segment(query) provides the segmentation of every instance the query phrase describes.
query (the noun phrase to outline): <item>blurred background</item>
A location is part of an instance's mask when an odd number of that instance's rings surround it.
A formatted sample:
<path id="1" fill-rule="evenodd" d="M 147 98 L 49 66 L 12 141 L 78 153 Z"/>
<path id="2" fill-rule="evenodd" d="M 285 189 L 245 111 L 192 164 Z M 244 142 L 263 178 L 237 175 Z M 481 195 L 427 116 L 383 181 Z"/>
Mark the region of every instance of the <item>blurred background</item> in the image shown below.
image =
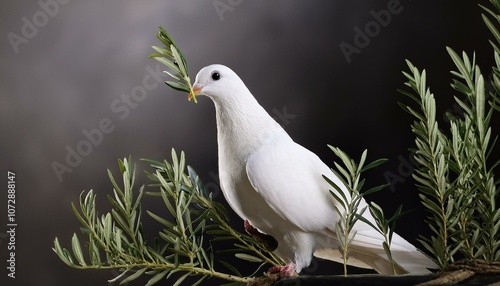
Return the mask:
<path id="1" fill-rule="evenodd" d="M 277 119 L 296 141 L 316 153 L 331 167 L 336 159 L 326 144 L 337 145 L 357 160 L 364 149 L 368 149 L 368 159 L 389 158 L 389 162 L 367 174 L 367 185 L 391 183 L 391 187 L 369 197 L 391 214 L 401 204 L 412 212 L 399 220 L 396 232 L 421 248 L 416 240 L 419 234 L 428 234 L 425 218 L 410 172 L 414 167 L 409 149 L 415 145 L 410 125 L 413 119 L 398 106 L 398 101 L 409 103 L 396 89 L 404 87 L 405 58 L 427 71 L 429 84 L 438 101 L 438 116 L 446 130 L 445 112 L 459 113 L 453 101 L 456 92 L 450 88 L 452 64 L 444 46 L 450 46 L 458 52 L 476 53 L 476 60 L 486 75 L 490 75 L 494 55 L 488 41 L 491 37 L 480 16 L 481 10 L 476 1 L 251 1 L 239 0 L 141 1 L 119 0 L 97 1 L 42 0 L 3 2 L 0 11 L 0 139 L 0 160 L 4 190 L 0 196 L 1 221 L 0 232 L 1 276 L 2 285 L 118 285 L 106 281 L 118 275 L 117 271 L 74 270 L 66 266 L 51 250 L 56 235 L 64 246 L 70 247 L 72 232 L 79 232 L 80 226 L 71 209 L 71 202 L 77 202 L 81 191 L 93 189 L 97 193 L 100 213 L 110 210 L 105 197 L 113 190 L 106 174 L 108 167 L 118 177 L 117 159 L 131 155 L 138 165 L 138 170 L 149 169 L 139 158 L 169 160 L 171 148 L 186 151 L 188 164 L 195 168 L 219 201 L 225 201 L 218 187 L 215 113 L 212 101 L 201 96 L 198 105 L 187 101 L 187 95 L 171 89 L 161 82 L 167 79 L 161 72 L 165 68 L 147 56 L 153 52 L 150 45 L 161 45 L 154 35 L 160 24 L 167 29 L 187 58 L 192 79 L 201 68 L 212 63 L 221 63 L 235 70 L 266 110 Z M 7 170 L 15 172 L 17 184 L 16 201 L 16 279 L 8 279 L 6 270 L 7 236 L 7 187 Z M 342 273 L 332 264 L 316 260 L 306 274 Z M 160 200 L 146 196 L 143 207 L 159 214 L 166 212 Z M 152 223 L 145 226 L 151 235 L 157 235 L 159 225 Z M 241 231 L 243 222 L 232 213 L 232 224 Z M 233 264 L 250 269 L 255 266 L 234 260 Z M 493 117 L 494 133 L 499 131 L 498 118 Z M 149 182 L 141 174 L 137 185 Z M 205 285 L 216 284 L 215 280 L 207 280 Z"/>

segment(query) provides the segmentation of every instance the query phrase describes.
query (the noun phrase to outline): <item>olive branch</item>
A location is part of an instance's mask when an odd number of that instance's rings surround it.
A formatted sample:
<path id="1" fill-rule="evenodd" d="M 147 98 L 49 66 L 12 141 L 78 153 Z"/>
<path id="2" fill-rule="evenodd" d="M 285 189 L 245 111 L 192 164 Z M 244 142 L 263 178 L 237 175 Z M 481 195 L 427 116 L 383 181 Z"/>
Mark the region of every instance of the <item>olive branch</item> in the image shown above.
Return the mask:
<path id="1" fill-rule="evenodd" d="M 178 49 L 173 39 L 167 31 L 160 25 L 159 30 L 156 36 L 164 45 L 164 47 L 152 46 L 156 53 L 150 55 L 149 58 L 154 58 L 161 63 L 168 67 L 171 71 L 163 71 L 176 81 L 164 81 L 167 85 L 176 90 L 183 92 L 187 92 L 189 100 L 193 99 L 196 104 L 197 100 L 191 84 L 191 80 L 188 74 L 188 68 L 186 59 L 180 49 Z"/>

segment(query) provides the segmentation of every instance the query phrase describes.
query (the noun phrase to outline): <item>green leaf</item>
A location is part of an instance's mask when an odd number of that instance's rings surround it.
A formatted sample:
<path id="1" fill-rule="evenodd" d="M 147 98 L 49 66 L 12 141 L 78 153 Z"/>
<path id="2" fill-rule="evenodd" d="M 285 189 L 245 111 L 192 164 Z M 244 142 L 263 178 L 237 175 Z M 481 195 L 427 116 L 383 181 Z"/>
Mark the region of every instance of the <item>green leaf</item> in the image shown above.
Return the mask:
<path id="1" fill-rule="evenodd" d="M 80 265 L 85 267 L 87 265 L 84 259 L 79 240 L 77 235 L 75 234 L 73 234 L 72 241 L 72 248 L 73 254 L 74 254 L 76 259 L 79 263 Z"/>
<path id="2" fill-rule="evenodd" d="M 104 235 L 105 240 L 107 244 L 109 244 L 112 230 L 112 224 L 111 217 L 110 213 L 108 213 L 104 216 L 103 216 L 102 220 Z"/>
<path id="3" fill-rule="evenodd" d="M 379 220 L 384 218 L 384 216 L 382 208 L 374 202 L 371 202 L 370 205 L 370 210 L 373 211 L 374 217 L 379 219 Z"/>
<path id="4" fill-rule="evenodd" d="M 119 271 L 123 272 L 115 277 L 115 278 L 107 280 L 109 283 L 113 283 L 117 281 L 122 278 L 122 277 L 126 275 L 125 274 L 129 272 L 130 269 L 120 269 Z"/>
<path id="5" fill-rule="evenodd" d="M 102 265 L 100 257 L 100 254 L 99 249 L 96 244 L 94 240 L 90 240 L 89 245 L 89 253 L 91 264 L 95 266 L 95 265 L 100 266 Z"/>
<path id="6" fill-rule="evenodd" d="M 236 253 L 235 256 L 236 257 L 240 259 L 245 260 L 251 262 L 262 262 L 262 259 L 245 253 Z"/>
<path id="7" fill-rule="evenodd" d="M 485 116 L 485 99 L 484 80 L 482 76 L 483 75 L 480 75 L 476 87 L 477 88 L 476 95 L 476 113 L 477 119 L 476 117 L 478 128 L 479 134 L 479 138 L 484 138 L 485 136 L 485 128 L 484 124 Z"/>
<path id="8" fill-rule="evenodd" d="M 362 192 L 363 196 L 366 196 L 370 194 L 378 192 L 383 189 L 391 185 L 390 184 L 390 183 L 382 185 L 374 187 L 373 187 L 367 190 Z"/>
<path id="9" fill-rule="evenodd" d="M 176 45 L 171 44 L 170 46 L 172 53 L 173 57 L 177 63 L 180 69 L 180 74 L 183 75 L 187 75 L 187 70 L 185 66 L 185 63 L 179 52 L 175 46 Z"/>
<path id="10" fill-rule="evenodd" d="M 140 277 L 147 269 L 148 268 L 143 268 L 138 270 L 134 273 L 122 280 L 119 285 L 123 285 L 128 283 Z"/>
<path id="11" fill-rule="evenodd" d="M 483 14 L 482 15 L 483 20 L 490 31 L 498 43 L 500 43 L 500 33 L 494 25 L 488 18 L 488 17 Z M 491 15 L 492 11 L 483 7 L 483 9 L 487 10 Z"/>
<path id="12" fill-rule="evenodd" d="M 330 194 L 334 197 L 334 200 L 340 204 L 345 211 L 347 211 L 348 210 L 349 202 L 350 201 L 344 200 L 339 196 L 337 194 L 330 190 Z M 345 216 L 335 204 L 334 207 L 339 215 L 341 217 Z M 342 192 L 338 193 L 344 196 L 344 195 Z"/>
<path id="13" fill-rule="evenodd" d="M 156 169 L 164 169 L 164 164 L 162 162 L 154 160 L 146 159 L 142 158 L 144 159 L 140 159 L 140 160 L 145 162 L 149 164 L 150 164 L 150 166 Z"/>
<path id="14" fill-rule="evenodd" d="M 163 57 L 155 57 L 154 59 L 161 63 L 161 64 L 165 65 L 172 70 L 175 71 L 179 73 L 181 73 L 181 72 L 178 66 L 171 61 Z"/>
<path id="15" fill-rule="evenodd" d="M 54 241 L 54 246 L 53 250 L 63 262 L 67 264 L 68 266 L 73 267 L 74 265 L 72 261 L 71 256 L 68 251 L 62 248 L 59 241 L 57 237 L 56 237 Z"/>
<path id="16" fill-rule="evenodd" d="M 242 277 L 241 273 L 231 264 L 224 261 L 219 261 L 220 263 L 234 274 L 239 277 Z"/>
<path id="17" fill-rule="evenodd" d="M 196 286 L 201 285 L 201 283 L 209 276 L 202 276 L 201 278 L 194 283 L 193 282 L 192 286 Z"/>
<path id="18" fill-rule="evenodd" d="M 147 213 L 154 219 L 168 228 L 174 228 L 175 226 L 175 224 L 153 213 L 148 210 Z"/>
<path id="19" fill-rule="evenodd" d="M 367 154 L 367 149 L 365 149 L 362 154 L 360 160 L 358 164 L 358 169 L 361 169 L 362 171 L 362 168 L 366 160 Z"/>
<path id="20" fill-rule="evenodd" d="M 112 183 L 114 190 L 122 197 L 124 196 L 122 191 L 121 189 L 116 182 L 110 170 L 108 168 L 107 172 L 108 170 L 108 176 L 110 180 Z"/>
<path id="21" fill-rule="evenodd" d="M 335 161 L 334 164 L 337 170 L 341 173 L 345 180 L 349 182 L 351 178 L 351 174 L 345 169 L 337 163 Z M 349 184 L 349 183 L 345 186 L 347 187 Z"/>
<path id="22" fill-rule="evenodd" d="M 123 250 L 122 245 L 122 239 L 123 241 L 122 235 L 123 233 L 121 229 L 117 228 L 115 228 L 115 241 L 116 249 L 120 252 L 124 251 Z"/>
<path id="23" fill-rule="evenodd" d="M 377 226 L 376 227 L 373 223 L 363 216 L 358 214 L 354 214 L 359 220 L 367 224 L 372 228 L 377 231 L 380 232 Z"/>
<path id="24" fill-rule="evenodd" d="M 380 158 L 382 159 L 378 159 L 370 163 L 364 167 L 362 168 L 360 172 L 364 172 L 373 168 L 375 168 L 388 161 L 388 159 L 384 158 Z"/>
<path id="25" fill-rule="evenodd" d="M 157 46 L 152 46 L 153 49 L 159 53 L 159 56 L 167 56 L 172 57 L 172 52 L 168 49 Z"/>
<path id="26" fill-rule="evenodd" d="M 189 93 L 189 88 L 186 84 L 174 82 L 172 81 L 165 81 L 166 84 L 172 88 L 176 90 Z"/>
<path id="27" fill-rule="evenodd" d="M 460 73 L 466 81 L 468 86 L 473 86 L 473 84 L 470 79 L 468 75 L 469 74 L 468 69 L 469 71 L 468 66 L 470 66 L 470 64 L 465 64 L 460 57 L 454 50 L 449 47 L 446 47 L 447 50 L 449 54 L 456 66 Z M 468 59 L 464 53 L 464 59 Z"/>
<path id="28" fill-rule="evenodd" d="M 179 286 L 187 277 L 191 275 L 191 273 L 187 272 L 189 273 L 187 273 L 183 275 L 178 279 L 177 280 L 173 285 L 174 286 Z"/>
<path id="29" fill-rule="evenodd" d="M 171 270 L 165 270 L 163 271 L 158 273 L 150 279 L 149 280 L 146 285 L 147 286 L 151 286 L 155 284 L 165 277 L 168 273 Z"/>

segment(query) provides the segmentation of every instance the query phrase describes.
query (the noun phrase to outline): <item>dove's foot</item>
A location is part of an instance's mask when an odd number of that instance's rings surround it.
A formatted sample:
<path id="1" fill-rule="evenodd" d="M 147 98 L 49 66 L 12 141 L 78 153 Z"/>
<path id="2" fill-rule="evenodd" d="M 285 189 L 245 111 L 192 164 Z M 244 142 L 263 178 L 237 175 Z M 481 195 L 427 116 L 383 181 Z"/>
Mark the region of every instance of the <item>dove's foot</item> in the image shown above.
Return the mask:
<path id="1" fill-rule="evenodd" d="M 269 269 L 268 273 L 271 274 L 279 273 L 281 279 L 282 278 L 288 277 L 292 276 L 295 276 L 296 274 L 295 269 L 296 271 L 296 266 L 294 263 L 290 263 L 284 266 L 276 266 Z"/>
<path id="2" fill-rule="evenodd" d="M 277 248 L 278 244 L 277 240 L 273 237 L 269 235 L 260 232 L 259 230 L 252 226 L 248 220 L 244 220 L 244 227 L 247 233 L 253 237 L 258 242 L 263 244 L 265 248 L 269 251 L 273 251 Z"/>

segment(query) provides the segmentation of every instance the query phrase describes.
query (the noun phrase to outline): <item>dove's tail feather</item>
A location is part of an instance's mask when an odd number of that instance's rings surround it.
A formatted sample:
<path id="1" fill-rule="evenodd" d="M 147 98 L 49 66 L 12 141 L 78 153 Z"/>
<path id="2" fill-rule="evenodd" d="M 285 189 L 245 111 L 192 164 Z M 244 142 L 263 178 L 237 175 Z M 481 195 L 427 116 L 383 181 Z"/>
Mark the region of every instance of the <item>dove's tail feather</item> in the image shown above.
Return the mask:
<path id="1" fill-rule="evenodd" d="M 428 274 L 432 272 L 428 269 L 436 269 L 437 265 L 429 258 L 418 250 L 412 251 L 393 251 L 392 254 L 394 261 L 409 274 Z"/>
<path id="2" fill-rule="evenodd" d="M 391 252 L 394 262 L 395 260 L 394 271 L 390 262 L 387 258 L 385 252 L 379 253 L 370 253 L 365 250 L 367 249 L 359 250 L 352 248 L 350 254 L 348 261 L 349 265 L 362 268 L 373 269 L 379 273 L 384 275 L 401 274 L 427 274 L 431 273 L 428 269 L 435 268 L 435 264 L 428 258 L 417 250 L 415 251 L 401 251 L 399 250 Z M 340 263 L 343 263 L 342 255 L 337 249 L 318 249 L 314 254 L 316 257 L 333 261 Z"/>
<path id="3" fill-rule="evenodd" d="M 358 231 L 349 249 L 349 255 L 348 264 L 356 267 L 373 269 L 379 273 L 384 275 L 401 274 L 426 274 L 430 273 L 429 269 L 436 269 L 437 265 L 433 261 L 404 239 L 394 232 L 391 247 L 391 254 L 395 263 L 394 270 L 382 246 L 383 240 L 380 235 L 372 230 L 365 230 L 363 231 Z M 313 256 L 337 262 L 343 263 L 342 255 L 338 249 L 330 248 L 322 248 L 315 251 Z M 330 238 L 337 237 L 330 234 Z"/>

